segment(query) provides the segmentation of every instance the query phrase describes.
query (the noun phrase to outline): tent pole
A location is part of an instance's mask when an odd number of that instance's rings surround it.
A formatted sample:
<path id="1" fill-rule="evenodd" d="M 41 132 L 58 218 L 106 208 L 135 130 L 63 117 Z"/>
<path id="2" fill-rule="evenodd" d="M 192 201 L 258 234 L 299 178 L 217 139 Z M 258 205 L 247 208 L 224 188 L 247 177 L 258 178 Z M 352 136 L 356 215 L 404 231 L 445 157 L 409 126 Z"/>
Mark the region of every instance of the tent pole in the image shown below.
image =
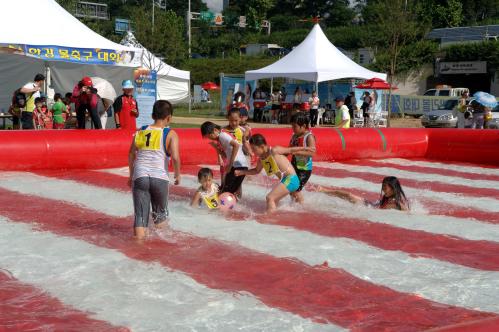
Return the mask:
<path id="1" fill-rule="evenodd" d="M 191 86 L 191 80 L 189 79 L 188 85 L 188 89 L 189 105 L 189 115 L 191 112 L 192 107 L 192 103 Z"/>
<path id="2" fill-rule="evenodd" d="M 48 89 L 50 85 L 51 87 L 51 74 L 49 66 L 47 61 L 44 62 L 45 70 L 45 78 L 46 78 L 44 82 L 44 91 L 47 96 L 48 94 Z"/>
<path id="3" fill-rule="evenodd" d="M 271 81 L 270 94 L 273 94 L 273 77 L 271 77 Z"/>
<path id="4" fill-rule="evenodd" d="M 222 115 L 224 114 L 223 105 L 222 96 L 223 98 L 223 89 L 224 73 L 220 73 L 220 95 L 219 99 L 220 109 L 220 115 Z"/>

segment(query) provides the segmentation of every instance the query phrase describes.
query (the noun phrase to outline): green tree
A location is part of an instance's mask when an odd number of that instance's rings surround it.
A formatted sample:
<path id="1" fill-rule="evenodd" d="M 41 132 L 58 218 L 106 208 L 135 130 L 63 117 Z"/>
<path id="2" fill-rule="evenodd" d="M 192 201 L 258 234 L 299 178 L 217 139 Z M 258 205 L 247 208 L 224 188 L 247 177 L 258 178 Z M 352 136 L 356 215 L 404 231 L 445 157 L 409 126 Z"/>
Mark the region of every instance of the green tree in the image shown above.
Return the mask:
<path id="1" fill-rule="evenodd" d="M 153 32 L 151 18 L 152 12 L 143 7 L 136 7 L 132 13 L 132 19 L 135 29 L 135 35 L 138 41 L 151 52 L 160 57 L 164 58 L 166 62 L 173 65 L 177 65 L 187 57 L 187 47 L 184 39 L 185 31 L 184 27 L 185 25 L 183 18 L 179 17 L 172 11 L 155 11 L 155 24 Z"/>
<path id="2" fill-rule="evenodd" d="M 464 21 L 463 5 L 461 1 L 455 0 L 421 0 L 418 15 L 420 21 L 425 22 L 435 28 L 456 27 L 461 25 Z"/>
<path id="3" fill-rule="evenodd" d="M 182 17 L 186 17 L 186 14 L 188 10 L 188 1 L 184 0 L 167 0 L 166 3 L 166 10 L 171 10 L 175 12 L 178 16 Z M 206 4 L 201 0 L 191 0 L 191 11 L 196 12 L 204 11 L 208 10 Z"/>
<path id="4" fill-rule="evenodd" d="M 279 15 L 288 16 L 292 19 L 295 19 L 291 16 L 299 17 L 303 19 L 308 19 L 319 16 L 327 26 L 342 26 L 350 24 L 355 15 L 355 11 L 351 8 L 349 0 L 277 0 L 275 5 L 269 12 L 272 17 Z M 299 26 L 301 29 L 303 26 Z"/>
<path id="5" fill-rule="evenodd" d="M 498 18 L 499 14 L 499 0 L 461 0 L 464 16 L 464 25 L 474 25 L 483 21 L 493 18 Z"/>
<path id="6" fill-rule="evenodd" d="M 76 0 L 57 0 L 55 1 L 69 12 L 73 14 L 75 11 L 77 2 L 79 2 Z"/>
<path id="7" fill-rule="evenodd" d="M 233 0 L 229 8 L 230 11 L 239 13 L 239 15 L 246 16 L 247 24 L 250 29 L 256 30 L 260 30 L 261 21 L 267 19 L 267 14 L 271 8 L 275 6 L 275 0 Z"/>
<path id="8" fill-rule="evenodd" d="M 423 27 L 419 24 L 417 14 L 419 11 L 417 0 L 379 0 L 369 5 L 370 14 L 370 19 L 374 19 L 377 23 L 380 29 L 381 37 L 373 46 L 383 47 L 385 50 L 386 61 L 382 62 L 384 65 L 381 70 L 388 73 L 388 82 L 392 85 L 394 77 L 400 70 L 400 61 L 401 51 L 408 45 L 423 39 Z M 389 98 L 388 113 L 391 109 L 391 99 L 392 91 L 390 88 L 389 93 Z M 388 119 L 388 126 L 389 124 L 390 113 Z"/>

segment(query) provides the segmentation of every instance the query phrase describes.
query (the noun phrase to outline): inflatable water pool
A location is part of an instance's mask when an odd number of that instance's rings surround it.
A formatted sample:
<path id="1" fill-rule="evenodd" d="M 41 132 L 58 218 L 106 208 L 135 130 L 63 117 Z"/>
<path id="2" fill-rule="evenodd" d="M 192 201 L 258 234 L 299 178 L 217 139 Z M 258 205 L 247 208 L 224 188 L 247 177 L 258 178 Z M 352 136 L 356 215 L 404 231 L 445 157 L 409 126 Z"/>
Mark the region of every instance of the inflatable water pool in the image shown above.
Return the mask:
<path id="1" fill-rule="evenodd" d="M 285 200 L 275 214 L 265 215 L 264 197 L 273 182 L 262 176 L 246 179 L 243 188 L 244 198 L 232 213 L 225 215 L 187 207 L 196 185 L 195 175 L 202 164 L 212 167 L 217 178 L 214 153 L 197 130 L 180 129 L 183 179 L 181 185 L 171 187 L 170 208 L 171 212 L 170 229 L 152 237 L 142 245 L 131 240 L 133 213 L 125 166 L 132 133 L 122 131 L 0 132 L 2 155 L 0 162 L 0 251 L 0 329 L 15 330 L 38 329 L 111 331 L 194 331 L 340 331 L 345 330 L 437 331 L 495 330 L 499 326 L 499 131 L 404 129 L 361 129 L 339 130 L 322 128 L 313 130 L 318 139 L 318 154 L 302 208 Z M 408 213 L 357 206 L 314 191 L 314 185 L 339 187 L 373 200 L 379 196 L 381 179 L 387 175 L 398 176 L 411 201 L 412 211 Z M 273 145 L 288 143 L 291 129 L 259 129 Z"/>

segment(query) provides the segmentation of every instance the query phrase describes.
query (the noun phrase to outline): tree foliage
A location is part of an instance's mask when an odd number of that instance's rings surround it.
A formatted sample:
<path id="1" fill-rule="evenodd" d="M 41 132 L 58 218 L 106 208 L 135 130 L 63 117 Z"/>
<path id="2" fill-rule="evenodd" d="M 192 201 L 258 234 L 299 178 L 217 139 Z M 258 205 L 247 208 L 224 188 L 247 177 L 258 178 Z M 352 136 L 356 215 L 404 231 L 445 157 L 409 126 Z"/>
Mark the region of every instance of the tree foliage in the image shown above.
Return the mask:
<path id="1" fill-rule="evenodd" d="M 135 35 L 138 41 L 145 47 L 157 56 L 164 58 L 165 62 L 175 65 L 178 65 L 181 61 L 187 57 L 187 49 L 184 37 L 185 33 L 184 26 L 185 28 L 184 20 L 172 11 L 155 11 L 155 18 L 154 31 L 152 24 L 152 12 L 143 7 L 136 7 L 131 14 L 135 29 Z"/>
<path id="2" fill-rule="evenodd" d="M 461 45 L 453 45 L 448 47 L 443 50 L 445 54 L 444 59 L 446 61 L 487 61 L 488 72 L 492 72 L 499 69 L 499 42 L 493 41 L 485 41 L 485 42 L 465 44 Z"/>

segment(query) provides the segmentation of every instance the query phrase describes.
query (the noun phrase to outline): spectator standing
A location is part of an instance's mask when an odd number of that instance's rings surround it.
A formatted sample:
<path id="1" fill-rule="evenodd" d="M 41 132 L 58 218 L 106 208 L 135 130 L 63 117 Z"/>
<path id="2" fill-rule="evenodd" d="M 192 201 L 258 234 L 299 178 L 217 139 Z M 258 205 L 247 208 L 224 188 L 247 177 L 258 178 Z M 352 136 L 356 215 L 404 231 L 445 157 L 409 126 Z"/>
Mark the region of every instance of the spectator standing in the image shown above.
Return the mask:
<path id="1" fill-rule="evenodd" d="M 303 94 L 301 89 L 300 86 L 297 86 L 294 93 L 293 100 L 293 109 L 295 110 L 299 110 L 302 102 Z"/>
<path id="2" fill-rule="evenodd" d="M 26 105 L 25 109 L 21 113 L 21 123 L 22 129 L 34 129 L 33 114 L 35 107 L 35 99 L 40 97 L 40 91 L 44 81 L 45 81 L 45 76 L 41 74 L 37 74 L 34 78 L 34 82 L 30 82 L 24 85 L 20 90 L 20 92 L 25 94 Z"/>
<path id="3" fill-rule="evenodd" d="M 357 108 L 357 101 L 355 96 L 355 92 L 351 91 L 347 97 L 345 99 L 345 105 L 348 107 L 350 116 L 352 119 L 354 116 L 354 112 Z"/>
<path id="4" fill-rule="evenodd" d="M 208 91 L 206 89 L 202 88 L 201 93 L 201 102 L 208 102 L 210 100 Z"/>
<path id="5" fill-rule="evenodd" d="M 139 115 L 139 111 L 138 109 L 137 102 L 133 96 L 133 92 L 134 88 L 133 84 L 131 80 L 124 80 L 122 83 L 123 94 L 117 97 L 113 105 L 115 116 L 116 128 L 119 128 L 136 131 L 136 119 Z"/>
<path id="6" fill-rule="evenodd" d="M 272 93 L 271 100 L 272 104 L 271 108 L 272 112 L 272 123 L 277 124 L 278 122 L 278 114 L 280 113 L 281 107 L 282 97 L 281 92 L 282 91 L 278 90 Z"/>
<path id="7" fill-rule="evenodd" d="M 482 105 L 477 102 L 474 103 L 474 104 L 472 116 L 472 123 L 471 128 L 474 129 L 484 129 L 485 117 L 485 112 L 489 110 L 490 109 Z"/>
<path id="8" fill-rule="evenodd" d="M 63 101 L 66 106 L 65 128 L 74 128 L 74 123 L 72 105 L 71 107 L 72 101 L 72 94 L 73 93 L 69 92 L 65 94 L 65 99 L 64 97 Z M 64 113 L 63 116 L 64 118 Z"/>
<path id="9" fill-rule="evenodd" d="M 89 112 L 93 125 L 95 129 L 102 129 L 101 123 L 97 108 L 98 102 L 97 90 L 93 87 L 93 83 L 90 77 L 83 77 L 81 81 L 75 86 L 73 90 L 72 99 L 75 104 L 76 111 L 77 117 L 78 129 L 85 129 L 85 118 L 86 112 Z"/>
<path id="10" fill-rule="evenodd" d="M 461 97 L 458 102 L 456 115 L 458 119 L 458 128 L 465 128 L 465 119 L 464 115 L 467 110 L 468 110 L 469 98 L 469 93 L 468 91 L 464 91 L 461 93 Z"/>
<path id="11" fill-rule="evenodd" d="M 25 94 L 20 92 L 21 89 L 17 89 L 14 93 L 13 95 L 11 104 L 9 108 L 8 113 L 12 115 L 13 127 L 13 129 L 22 129 L 20 126 L 20 120 L 21 114 L 26 108 L 26 96 Z"/>
<path id="12" fill-rule="evenodd" d="M 335 120 L 335 128 L 350 128 L 350 116 L 349 112 L 348 107 L 344 104 L 345 100 L 343 96 L 339 96 L 335 98 L 336 103 Z"/>
<path id="13" fill-rule="evenodd" d="M 253 94 L 254 110 L 253 116 L 253 120 L 256 122 L 261 122 L 263 114 L 263 111 L 265 107 L 267 100 L 267 93 L 263 91 L 260 87 L 258 87 L 254 90 Z"/>
<path id="14" fill-rule="evenodd" d="M 62 96 L 59 92 L 54 95 L 54 100 L 55 102 L 53 106 L 52 105 L 53 123 L 54 129 L 64 129 L 65 125 L 65 116 L 63 116 L 67 114 L 67 108 L 65 104 L 64 104 L 62 100 Z"/>
<path id="15" fill-rule="evenodd" d="M 367 91 L 365 91 L 363 95 L 363 102 L 361 106 L 361 107 L 366 127 L 369 117 L 369 109 L 372 102 L 372 99 L 369 92 Z"/>
<path id="16" fill-rule="evenodd" d="M 318 117 L 318 111 L 320 103 L 320 100 L 318 96 L 316 91 L 312 91 L 312 95 L 309 99 L 309 103 L 311 107 L 310 110 L 310 123 L 311 127 L 315 127 L 317 123 Z"/>

